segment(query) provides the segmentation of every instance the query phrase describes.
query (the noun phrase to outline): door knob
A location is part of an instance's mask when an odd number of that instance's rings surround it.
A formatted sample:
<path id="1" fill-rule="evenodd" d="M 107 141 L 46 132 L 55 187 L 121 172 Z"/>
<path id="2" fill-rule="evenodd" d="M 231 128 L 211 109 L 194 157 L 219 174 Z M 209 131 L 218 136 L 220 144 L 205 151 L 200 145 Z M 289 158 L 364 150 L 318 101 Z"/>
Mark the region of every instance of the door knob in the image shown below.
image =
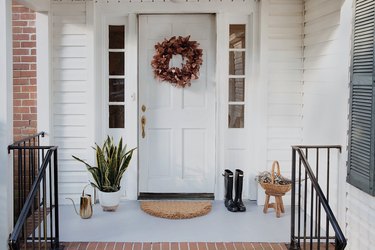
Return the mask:
<path id="1" fill-rule="evenodd" d="M 143 115 L 141 118 L 141 124 L 142 134 L 142 138 L 145 138 L 145 129 L 146 121 L 146 117 Z"/>

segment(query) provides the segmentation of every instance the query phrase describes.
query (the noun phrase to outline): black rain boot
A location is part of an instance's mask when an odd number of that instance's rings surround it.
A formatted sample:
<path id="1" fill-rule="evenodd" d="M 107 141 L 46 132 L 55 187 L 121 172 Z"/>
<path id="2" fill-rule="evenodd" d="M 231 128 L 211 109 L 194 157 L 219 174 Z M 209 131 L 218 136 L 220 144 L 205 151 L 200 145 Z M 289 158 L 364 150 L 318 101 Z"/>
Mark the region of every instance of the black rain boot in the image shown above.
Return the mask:
<path id="1" fill-rule="evenodd" d="M 235 174 L 235 196 L 234 203 L 238 209 L 239 212 L 245 212 L 246 210 L 246 208 L 244 204 L 243 203 L 242 199 L 243 181 L 243 171 L 239 169 L 236 169 Z"/>
<path id="2" fill-rule="evenodd" d="M 233 198 L 233 172 L 228 169 L 226 169 L 223 175 L 224 176 L 225 194 L 225 198 L 224 203 L 226 208 L 227 206 L 228 211 L 235 212 L 237 212 L 238 208 L 237 207 L 234 203 Z"/>

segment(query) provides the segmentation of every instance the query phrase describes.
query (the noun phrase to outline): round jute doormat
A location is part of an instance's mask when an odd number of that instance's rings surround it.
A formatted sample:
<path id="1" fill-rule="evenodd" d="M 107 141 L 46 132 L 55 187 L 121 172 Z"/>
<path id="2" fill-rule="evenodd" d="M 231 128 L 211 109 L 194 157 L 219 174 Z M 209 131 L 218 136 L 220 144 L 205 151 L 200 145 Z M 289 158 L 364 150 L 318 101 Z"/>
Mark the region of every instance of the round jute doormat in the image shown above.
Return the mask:
<path id="1" fill-rule="evenodd" d="M 145 212 L 153 216 L 170 219 L 187 219 L 205 215 L 211 211 L 212 207 L 211 202 L 201 201 L 141 201 L 141 209 Z"/>

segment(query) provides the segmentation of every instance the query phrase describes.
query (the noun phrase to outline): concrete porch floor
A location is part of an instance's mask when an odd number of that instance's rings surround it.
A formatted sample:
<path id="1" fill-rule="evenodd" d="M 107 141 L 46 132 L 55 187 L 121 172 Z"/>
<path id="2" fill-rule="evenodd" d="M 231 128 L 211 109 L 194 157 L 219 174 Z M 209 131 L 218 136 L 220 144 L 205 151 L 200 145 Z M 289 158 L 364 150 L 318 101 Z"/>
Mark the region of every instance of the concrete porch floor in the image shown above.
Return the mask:
<path id="1" fill-rule="evenodd" d="M 159 218 L 151 216 L 143 212 L 140 208 L 139 201 L 123 201 L 116 212 L 103 212 L 99 204 L 95 204 L 93 208 L 94 212 L 92 218 L 84 220 L 74 213 L 73 206 L 67 205 L 60 206 L 60 242 L 141 242 L 145 243 L 149 242 L 266 242 L 270 243 L 281 242 L 289 242 L 290 238 L 290 206 L 286 206 L 285 214 L 282 214 L 281 218 L 277 218 L 273 209 L 269 209 L 268 215 L 263 213 L 263 206 L 257 206 L 255 202 L 246 201 L 247 212 L 241 213 L 232 213 L 226 210 L 222 201 L 213 201 L 213 206 L 212 210 L 208 215 L 191 219 L 181 220 L 172 220 Z"/>

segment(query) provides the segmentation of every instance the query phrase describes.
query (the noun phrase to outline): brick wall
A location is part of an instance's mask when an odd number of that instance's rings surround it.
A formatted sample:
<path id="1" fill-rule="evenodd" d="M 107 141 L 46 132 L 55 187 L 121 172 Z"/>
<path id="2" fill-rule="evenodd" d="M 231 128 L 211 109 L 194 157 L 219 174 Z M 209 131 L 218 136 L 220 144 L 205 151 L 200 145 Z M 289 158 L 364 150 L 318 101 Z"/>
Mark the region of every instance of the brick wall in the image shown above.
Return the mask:
<path id="1" fill-rule="evenodd" d="M 14 100 L 13 102 L 14 106 L 13 110 L 14 114 L 14 139 L 16 140 L 37 133 L 37 97 L 36 60 L 36 38 L 35 13 L 31 10 L 13 1 L 13 12 L 12 16 L 13 24 L 13 88 L 14 92 L 13 96 Z"/>

